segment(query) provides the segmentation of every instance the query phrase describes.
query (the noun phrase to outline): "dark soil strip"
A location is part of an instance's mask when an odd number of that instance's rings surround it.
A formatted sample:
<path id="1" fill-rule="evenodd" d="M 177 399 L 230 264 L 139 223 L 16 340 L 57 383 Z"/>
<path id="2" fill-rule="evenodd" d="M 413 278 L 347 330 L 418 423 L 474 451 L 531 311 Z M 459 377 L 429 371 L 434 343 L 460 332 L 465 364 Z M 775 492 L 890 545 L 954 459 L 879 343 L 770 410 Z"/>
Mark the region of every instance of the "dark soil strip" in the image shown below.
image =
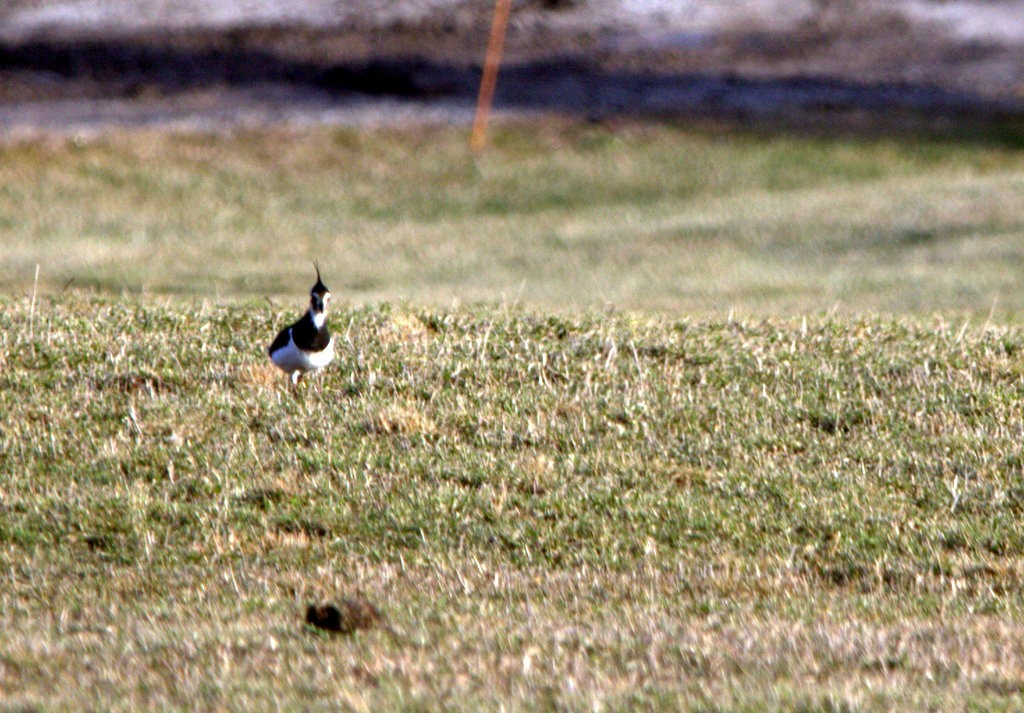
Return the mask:
<path id="1" fill-rule="evenodd" d="M 749 79 L 730 75 L 660 72 L 654 62 L 645 70 L 611 71 L 586 58 L 562 55 L 506 65 L 501 73 L 496 104 L 501 109 L 554 112 L 597 119 L 621 116 L 643 116 L 736 122 L 761 128 L 813 125 L 824 130 L 929 128 L 958 131 L 974 127 L 997 127 L 1000 136 L 1015 138 L 1024 134 L 1024 102 L 990 99 L 927 85 L 904 83 L 859 83 L 827 77 L 806 76 L 775 79 Z M 61 85 L 88 83 L 90 98 L 125 98 L 156 94 L 165 96 L 205 87 L 249 88 L 280 84 L 325 93 L 339 104 L 373 96 L 425 101 L 472 102 L 479 82 L 479 66 L 466 62 L 399 56 L 371 60 L 319 58 L 231 41 L 189 43 L 177 35 L 163 41 L 155 37 L 40 41 L 0 46 L 0 83 L 4 77 L 39 83 L 43 77 L 53 100 L 66 96 Z"/>

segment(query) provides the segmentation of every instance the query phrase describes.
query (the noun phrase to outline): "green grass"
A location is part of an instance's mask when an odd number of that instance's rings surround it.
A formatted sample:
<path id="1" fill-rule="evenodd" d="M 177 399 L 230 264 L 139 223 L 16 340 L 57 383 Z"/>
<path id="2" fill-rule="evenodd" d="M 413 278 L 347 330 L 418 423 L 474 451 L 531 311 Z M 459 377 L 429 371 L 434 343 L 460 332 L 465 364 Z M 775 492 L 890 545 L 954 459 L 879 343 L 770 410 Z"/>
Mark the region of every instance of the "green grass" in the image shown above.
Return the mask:
<path id="1" fill-rule="evenodd" d="M 0 708 L 20 709 L 689 710 L 1020 710 L 1024 667 L 1024 332 L 1020 332 L 1024 154 L 1010 142 L 720 136 L 667 125 L 587 126 L 541 123 L 499 127 L 493 148 L 477 164 L 467 158 L 464 130 L 256 131 L 217 136 L 119 131 L 88 141 L 49 139 L 0 145 L 0 642 Z M 336 363 L 292 393 L 261 350 L 299 307 L 316 257 L 341 306 L 330 319 L 339 347 Z M 333 637 L 303 628 L 305 608 L 360 591 L 380 608 L 392 628 Z"/>
<path id="2" fill-rule="evenodd" d="M 58 291 L 66 283 L 107 293 L 149 293 L 247 298 L 292 296 L 308 278 L 312 259 L 319 259 L 329 285 L 355 304 L 401 299 L 434 306 L 485 301 L 567 311 L 613 307 L 720 316 L 815 312 L 954 312 L 1016 320 L 1024 309 L 1018 278 L 1024 259 L 1020 205 L 1024 194 L 1024 154 L 1017 144 L 996 141 L 715 135 L 667 125 L 587 126 L 539 123 L 498 127 L 492 149 L 477 163 L 469 158 L 463 129 L 242 131 L 216 136 L 152 132 L 115 132 L 87 141 L 48 139 L 0 146 L 0 289 L 25 294 L 39 263 L 43 287 Z"/>
<path id="3" fill-rule="evenodd" d="M 0 568 L 0 698 L 13 707 L 132 709 L 143 707 L 251 709 L 568 709 L 755 710 L 1018 709 L 1024 682 L 1024 544 L 1021 425 L 1024 414 L 1024 332 L 1006 327 L 969 327 L 935 318 L 679 319 L 623 314 L 559 316 L 513 308 L 347 307 L 331 315 L 339 346 L 337 363 L 291 394 L 260 351 L 287 313 L 253 301 L 222 305 L 98 299 L 71 291 L 59 297 L 5 300 L 0 311 Z M 360 589 L 381 608 L 394 630 L 331 638 L 302 628 L 306 604 L 342 598 Z"/>

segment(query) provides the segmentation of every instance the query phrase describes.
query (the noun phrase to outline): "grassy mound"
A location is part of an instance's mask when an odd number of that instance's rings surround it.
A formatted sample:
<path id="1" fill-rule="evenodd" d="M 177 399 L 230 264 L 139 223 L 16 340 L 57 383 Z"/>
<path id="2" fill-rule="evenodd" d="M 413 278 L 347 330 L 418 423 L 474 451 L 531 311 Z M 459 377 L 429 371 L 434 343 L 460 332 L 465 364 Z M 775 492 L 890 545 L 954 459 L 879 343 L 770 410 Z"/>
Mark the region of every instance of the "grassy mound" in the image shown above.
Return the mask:
<path id="1" fill-rule="evenodd" d="M 342 309 L 330 318 L 339 346 L 336 363 L 292 393 L 261 352 L 287 314 L 259 303 L 229 307 L 108 301 L 69 293 L 54 300 L 4 302 L 0 311 L 0 473 L 0 560 L 7 579 L 0 591 L 0 690 L 9 703 L 134 708 L 139 706 L 425 708 L 666 708 L 853 710 L 914 706 L 1009 708 L 1024 683 L 1022 420 L 1024 334 L 1012 329 L 878 318 L 745 321 L 672 320 L 612 314 L 565 316 L 489 308 L 443 310 L 387 306 Z M 334 637 L 304 628 L 306 607 L 360 593 L 379 609 L 388 626 Z"/>

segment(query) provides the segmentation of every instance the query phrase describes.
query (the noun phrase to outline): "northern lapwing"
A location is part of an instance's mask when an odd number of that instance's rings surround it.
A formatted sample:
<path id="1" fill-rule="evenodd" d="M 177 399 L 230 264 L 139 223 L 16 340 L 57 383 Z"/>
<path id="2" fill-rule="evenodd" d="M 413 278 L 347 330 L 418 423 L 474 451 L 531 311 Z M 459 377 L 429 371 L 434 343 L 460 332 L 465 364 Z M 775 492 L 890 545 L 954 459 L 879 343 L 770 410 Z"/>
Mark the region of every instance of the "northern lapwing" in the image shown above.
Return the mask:
<path id="1" fill-rule="evenodd" d="M 310 291 L 310 305 L 306 314 L 292 325 L 281 330 L 269 348 L 268 353 L 272 361 L 289 375 L 294 386 L 306 372 L 318 370 L 328 364 L 334 357 L 334 344 L 326 323 L 326 309 L 331 296 L 329 289 L 322 283 L 318 265 L 315 265 L 317 273 L 317 281 Z"/>

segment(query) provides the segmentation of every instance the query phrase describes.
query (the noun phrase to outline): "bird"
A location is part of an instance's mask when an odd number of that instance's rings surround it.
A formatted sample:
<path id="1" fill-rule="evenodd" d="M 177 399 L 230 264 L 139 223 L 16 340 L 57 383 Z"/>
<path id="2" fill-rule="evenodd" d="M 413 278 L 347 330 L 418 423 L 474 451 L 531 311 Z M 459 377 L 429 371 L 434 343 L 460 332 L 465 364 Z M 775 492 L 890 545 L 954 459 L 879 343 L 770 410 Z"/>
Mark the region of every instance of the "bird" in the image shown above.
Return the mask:
<path id="1" fill-rule="evenodd" d="M 271 360 L 290 377 L 292 385 L 296 385 L 305 373 L 318 370 L 330 363 L 334 355 L 334 340 L 330 334 L 326 321 L 327 306 L 331 298 L 331 291 L 323 284 L 318 265 L 314 263 L 317 275 L 317 281 L 310 291 L 310 303 L 308 311 L 296 322 L 280 331 L 267 350 Z"/>

